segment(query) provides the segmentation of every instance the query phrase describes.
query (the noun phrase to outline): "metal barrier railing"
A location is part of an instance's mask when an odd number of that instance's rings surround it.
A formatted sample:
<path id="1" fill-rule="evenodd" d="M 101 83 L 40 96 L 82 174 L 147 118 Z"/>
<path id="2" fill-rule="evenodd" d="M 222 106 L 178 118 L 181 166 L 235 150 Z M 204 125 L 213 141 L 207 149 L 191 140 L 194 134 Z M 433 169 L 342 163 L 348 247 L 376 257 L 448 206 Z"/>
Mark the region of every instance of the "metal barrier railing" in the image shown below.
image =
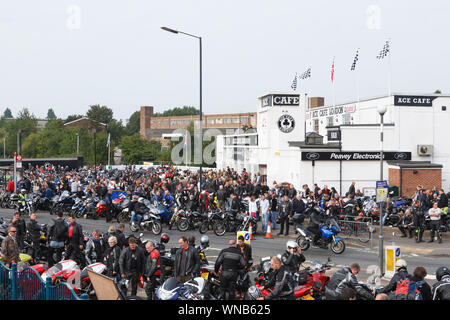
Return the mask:
<path id="1" fill-rule="evenodd" d="M 356 239 L 363 243 L 366 243 L 372 240 L 372 234 L 374 230 L 372 223 L 372 219 L 368 218 L 363 219 L 365 220 L 356 220 L 350 219 L 338 220 L 338 224 L 341 229 L 340 235 L 344 238 L 351 238 Z"/>
<path id="2" fill-rule="evenodd" d="M 60 283 L 54 286 L 52 284 L 50 276 L 44 281 L 36 270 L 28 267 L 18 272 L 17 268 L 17 264 L 13 263 L 9 269 L 0 260 L 0 300 L 87 300 L 88 296 L 84 294 L 79 298 L 72 288 L 66 283 Z"/>

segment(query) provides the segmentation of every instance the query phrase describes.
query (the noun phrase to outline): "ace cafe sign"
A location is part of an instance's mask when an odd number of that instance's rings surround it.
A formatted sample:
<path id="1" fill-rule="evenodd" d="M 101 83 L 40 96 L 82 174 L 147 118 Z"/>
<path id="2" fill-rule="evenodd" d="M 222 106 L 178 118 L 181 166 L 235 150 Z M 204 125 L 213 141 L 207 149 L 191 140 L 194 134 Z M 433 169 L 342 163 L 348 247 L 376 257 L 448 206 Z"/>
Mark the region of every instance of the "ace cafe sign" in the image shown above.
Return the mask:
<path id="1" fill-rule="evenodd" d="M 423 107 L 431 107 L 432 105 L 432 101 L 438 97 L 434 96 L 413 96 L 395 95 L 394 98 L 394 105 L 397 106 L 402 106 Z"/>
<path id="2" fill-rule="evenodd" d="M 263 97 L 261 101 L 262 103 L 262 107 L 269 106 L 299 106 L 300 102 L 300 95 L 296 94 L 274 94 L 272 95 L 268 95 Z"/>

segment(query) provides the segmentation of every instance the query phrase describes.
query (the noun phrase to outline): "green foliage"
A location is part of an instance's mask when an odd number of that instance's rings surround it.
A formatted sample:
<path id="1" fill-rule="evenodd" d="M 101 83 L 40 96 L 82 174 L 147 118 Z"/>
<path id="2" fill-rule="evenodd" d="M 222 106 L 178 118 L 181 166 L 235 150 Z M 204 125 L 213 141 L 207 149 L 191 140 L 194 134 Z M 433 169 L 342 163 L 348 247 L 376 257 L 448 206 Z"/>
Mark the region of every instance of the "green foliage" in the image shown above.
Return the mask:
<path id="1" fill-rule="evenodd" d="M 3 115 L 4 118 L 13 118 L 13 116 L 11 110 L 8 108 L 6 108 Z"/>
<path id="2" fill-rule="evenodd" d="M 49 108 L 47 114 L 47 119 L 52 120 L 52 119 L 56 119 L 57 118 L 55 114 L 53 109 L 51 108 Z"/>
<path id="3" fill-rule="evenodd" d="M 439 89 L 435 91 L 434 94 L 441 94 L 441 91 Z"/>
<path id="4" fill-rule="evenodd" d="M 90 108 L 86 114 L 87 117 L 92 120 L 100 122 L 108 125 L 113 118 L 113 110 L 105 106 L 95 105 L 91 105 Z"/>
<path id="5" fill-rule="evenodd" d="M 126 135 L 132 135 L 140 132 L 140 111 L 135 111 L 131 116 L 125 128 Z"/>
<path id="6" fill-rule="evenodd" d="M 125 127 L 123 126 L 122 121 L 118 121 L 114 119 L 112 119 L 109 123 L 107 129 L 107 131 L 111 133 L 111 141 L 113 141 L 116 143 L 114 144 L 119 144 L 121 137 L 125 135 L 126 131 Z"/>
<path id="7" fill-rule="evenodd" d="M 79 119 L 83 117 L 82 115 L 69 115 L 64 122 L 65 123 L 66 123 Z"/>
<path id="8" fill-rule="evenodd" d="M 140 135 L 136 133 L 137 134 L 122 137 L 119 147 L 122 150 L 124 158 L 124 162 L 127 164 L 137 164 L 143 161 L 148 161 L 155 160 L 161 148 L 161 144 L 156 141 L 150 141 L 143 139 Z"/>
<path id="9" fill-rule="evenodd" d="M 154 113 L 153 117 L 158 117 L 177 116 L 195 115 L 199 115 L 200 113 L 199 109 L 194 108 L 196 107 L 188 106 L 183 106 L 182 108 L 178 107 L 176 107 L 172 109 L 167 110 L 161 113 Z"/>

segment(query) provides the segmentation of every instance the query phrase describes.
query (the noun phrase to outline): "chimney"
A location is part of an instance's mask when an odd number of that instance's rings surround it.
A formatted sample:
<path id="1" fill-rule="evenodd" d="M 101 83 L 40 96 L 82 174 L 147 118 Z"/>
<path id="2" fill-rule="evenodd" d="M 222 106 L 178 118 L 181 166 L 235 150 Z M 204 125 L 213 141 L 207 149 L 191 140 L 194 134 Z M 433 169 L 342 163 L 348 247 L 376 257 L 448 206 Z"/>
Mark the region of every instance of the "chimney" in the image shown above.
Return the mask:
<path id="1" fill-rule="evenodd" d="M 147 129 L 151 129 L 151 119 L 153 115 L 153 111 L 154 107 L 152 106 L 141 106 L 140 109 L 140 135 L 145 138 L 148 138 L 146 133 Z"/>
<path id="2" fill-rule="evenodd" d="M 309 100 L 309 108 L 311 109 L 320 107 L 324 106 L 324 97 L 310 97 Z"/>

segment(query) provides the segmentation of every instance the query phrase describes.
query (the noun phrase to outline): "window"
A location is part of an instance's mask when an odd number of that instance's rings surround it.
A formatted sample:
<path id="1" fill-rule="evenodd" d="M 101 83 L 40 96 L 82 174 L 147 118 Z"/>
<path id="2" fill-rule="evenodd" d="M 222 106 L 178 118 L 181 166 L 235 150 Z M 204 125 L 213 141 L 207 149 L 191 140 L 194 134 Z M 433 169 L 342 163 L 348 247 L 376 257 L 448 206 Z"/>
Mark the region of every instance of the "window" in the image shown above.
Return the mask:
<path id="1" fill-rule="evenodd" d="M 176 126 L 176 120 L 171 120 L 170 123 L 171 126 Z"/>
<path id="2" fill-rule="evenodd" d="M 214 119 L 209 119 L 208 117 L 207 122 L 209 124 L 214 124 Z"/>
<path id="3" fill-rule="evenodd" d="M 351 124 L 351 114 L 343 114 L 342 116 L 342 120 L 344 125 Z"/>
<path id="4" fill-rule="evenodd" d="M 333 117 L 331 116 L 332 117 L 327 117 L 327 126 L 333 126 L 334 121 L 333 123 Z"/>
<path id="5" fill-rule="evenodd" d="M 169 121 L 168 120 L 164 120 L 163 123 L 164 126 L 168 126 L 169 125 Z"/>
<path id="6" fill-rule="evenodd" d="M 239 123 L 239 118 L 232 118 L 232 123 L 237 124 L 235 123 Z"/>
<path id="7" fill-rule="evenodd" d="M 222 124 L 222 118 L 217 118 L 216 120 L 216 124 Z"/>
<path id="8" fill-rule="evenodd" d="M 231 118 L 224 118 L 224 123 L 226 124 L 230 124 L 231 122 Z"/>
<path id="9" fill-rule="evenodd" d="M 319 133 L 319 119 L 314 119 L 313 122 L 314 132 Z"/>
<path id="10" fill-rule="evenodd" d="M 184 120 L 184 124 L 187 125 L 189 125 L 191 120 Z"/>
<path id="11" fill-rule="evenodd" d="M 161 120 L 158 121 L 158 126 L 161 126 Z"/>
<path id="12" fill-rule="evenodd" d="M 183 120 L 178 120 L 178 125 L 181 126 L 183 125 Z"/>
<path id="13" fill-rule="evenodd" d="M 246 124 L 248 123 L 248 117 L 241 117 L 241 123 Z"/>

